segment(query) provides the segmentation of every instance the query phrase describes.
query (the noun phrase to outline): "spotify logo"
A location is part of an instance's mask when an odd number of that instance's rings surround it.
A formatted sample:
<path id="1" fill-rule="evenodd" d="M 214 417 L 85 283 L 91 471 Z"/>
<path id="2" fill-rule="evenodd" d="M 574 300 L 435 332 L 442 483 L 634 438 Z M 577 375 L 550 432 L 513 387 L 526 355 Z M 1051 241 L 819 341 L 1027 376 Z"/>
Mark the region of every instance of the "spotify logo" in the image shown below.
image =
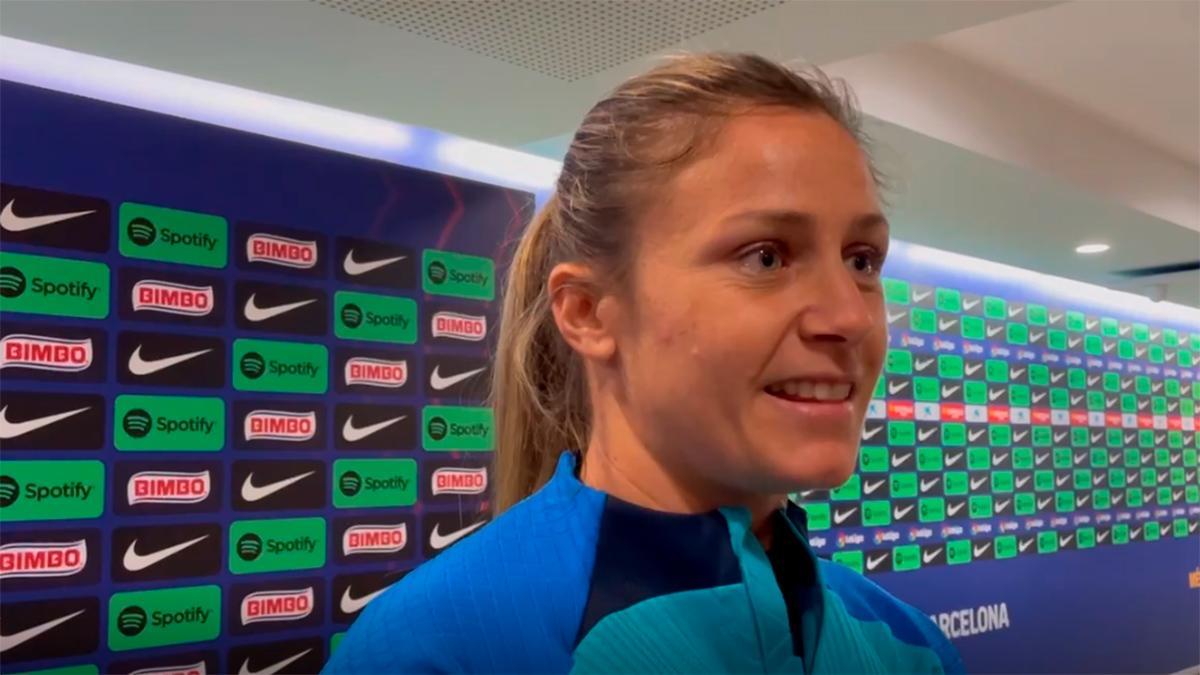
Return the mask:
<path id="1" fill-rule="evenodd" d="M 16 480 L 6 475 L 0 475 L 0 508 L 7 507 L 14 503 L 19 498 L 19 485 Z"/>
<path id="2" fill-rule="evenodd" d="M 260 555 L 262 551 L 263 545 L 262 539 L 257 535 L 253 533 L 246 533 L 238 540 L 237 547 L 238 556 L 247 562 L 256 560 Z"/>
<path id="3" fill-rule="evenodd" d="M 430 264 L 427 269 L 427 275 L 430 281 L 435 284 L 440 285 L 445 282 L 448 275 L 447 267 L 439 261 L 435 261 Z"/>
<path id="4" fill-rule="evenodd" d="M 439 441 L 446 437 L 448 427 L 446 421 L 440 417 L 434 417 L 429 422 L 427 426 L 430 437 Z"/>
<path id="5" fill-rule="evenodd" d="M 0 296 L 7 298 L 19 297 L 25 291 L 26 285 L 26 280 L 25 276 L 20 269 L 10 266 L 6 266 L 0 269 Z"/>
<path id="6" fill-rule="evenodd" d="M 340 478 L 339 483 L 342 494 L 351 497 L 355 496 L 360 491 L 362 484 L 362 480 L 359 474 L 354 471 L 346 471 Z"/>
<path id="7" fill-rule="evenodd" d="M 127 434 L 135 438 L 143 438 L 149 433 L 153 420 L 152 416 L 146 411 L 142 409 L 132 409 L 123 418 L 122 426 Z"/>
<path id="8" fill-rule="evenodd" d="M 345 305 L 341 311 L 341 318 L 344 325 L 350 328 L 356 328 L 361 325 L 363 318 L 363 313 L 361 309 L 358 305 L 350 303 Z"/>
<path id="9" fill-rule="evenodd" d="M 240 361 L 240 366 L 242 374 L 251 379 L 257 379 L 263 374 L 266 364 L 264 358 L 256 352 L 249 352 L 244 355 Z"/>
<path id="10" fill-rule="evenodd" d="M 131 220 L 127 226 L 127 234 L 130 240 L 137 245 L 143 247 L 148 246 L 154 242 L 157 236 L 157 230 L 154 224 L 146 218 L 138 217 Z"/>
<path id="11" fill-rule="evenodd" d="M 146 612 L 140 607 L 135 605 L 131 605 L 122 610 L 119 614 L 117 620 L 117 626 L 119 631 L 124 635 L 130 637 L 139 635 L 145 627 L 148 619 Z"/>

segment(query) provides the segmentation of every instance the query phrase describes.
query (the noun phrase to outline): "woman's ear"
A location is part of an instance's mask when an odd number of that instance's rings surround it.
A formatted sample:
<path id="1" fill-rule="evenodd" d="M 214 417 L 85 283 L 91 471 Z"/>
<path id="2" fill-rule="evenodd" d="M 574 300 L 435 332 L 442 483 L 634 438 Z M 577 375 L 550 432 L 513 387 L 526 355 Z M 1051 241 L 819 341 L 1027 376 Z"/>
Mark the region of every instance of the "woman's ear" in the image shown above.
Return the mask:
<path id="1" fill-rule="evenodd" d="M 607 360 L 613 357 L 616 351 L 615 329 L 616 315 L 613 297 L 600 295 L 596 277 L 591 267 L 576 263 L 560 263 L 551 270 L 548 280 L 548 289 L 552 311 L 558 330 L 569 346 L 586 359 Z"/>

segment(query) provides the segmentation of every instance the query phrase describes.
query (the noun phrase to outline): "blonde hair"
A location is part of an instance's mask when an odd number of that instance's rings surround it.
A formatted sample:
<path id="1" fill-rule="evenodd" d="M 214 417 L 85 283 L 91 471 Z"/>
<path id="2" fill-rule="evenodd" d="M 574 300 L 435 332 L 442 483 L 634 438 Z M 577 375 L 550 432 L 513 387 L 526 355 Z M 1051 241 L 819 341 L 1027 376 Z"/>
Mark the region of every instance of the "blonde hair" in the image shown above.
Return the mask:
<path id="1" fill-rule="evenodd" d="M 630 257 L 631 227 L 641 203 L 714 135 L 720 123 L 741 111 L 762 106 L 779 106 L 828 114 L 867 148 L 853 96 L 844 85 L 812 67 L 800 72 L 752 54 L 708 53 L 675 57 L 650 71 L 625 82 L 586 114 L 568 149 L 554 193 L 520 237 L 508 272 L 501 312 L 491 395 L 496 417 L 496 442 L 493 476 L 495 512 L 501 512 L 533 492 L 550 478 L 559 455 L 566 449 L 586 450 L 590 433 L 590 407 L 582 362 L 560 336 L 552 315 L 546 279 L 554 266 L 567 261 L 584 262 L 613 279 L 621 279 Z"/>

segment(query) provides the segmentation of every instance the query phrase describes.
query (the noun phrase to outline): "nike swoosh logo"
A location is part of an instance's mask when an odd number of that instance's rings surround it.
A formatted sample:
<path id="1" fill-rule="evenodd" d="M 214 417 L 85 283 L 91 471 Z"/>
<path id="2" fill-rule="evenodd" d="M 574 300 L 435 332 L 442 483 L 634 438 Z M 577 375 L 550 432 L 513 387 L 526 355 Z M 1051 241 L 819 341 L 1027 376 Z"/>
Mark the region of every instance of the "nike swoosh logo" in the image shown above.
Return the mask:
<path id="1" fill-rule="evenodd" d="M 0 214 L 0 227 L 11 232 L 20 232 L 34 229 L 71 219 L 94 213 L 95 210 L 24 217 L 16 215 L 13 208 L 15 200 L 10 200 Z"/>
<path id="2" fill-rule="evenodd" d="M 925 441 L 933 435 L 937 430 L 936 428 L 930 428 L 920 431 L 918 434 L 920 441 Z"/>
<path id="3" fill-rule="evenodd" d="M 912 452 L 908 452 L 904 454 L 897 457 L 892 457 L 892 466 L 897 467 L 901 465 L 911 457 L 913 453 Z"/>
<path id="4" fill-rule="evenodd" d="M 960 503 L 955 505 L 947 507 L 947 516 L 953 516 L 965 506 L 966 504 Z"/>
<path id="5" fill-rule="evenodd" d="M 883 478 L 873 484 L 868 481 L 864 481 L 863 486 L 863 492 L 868 495 L 874 492 L 886 482 Z"/>
<path id="6" fill-rule="evenodd" d="M 920 482 L 920 491 L 925 492 L 937 485 L 937 484 L 940 479 L 935 478 L 927 483 L 923 478 Z"/>
<path id="7" fill-rule="evenodd" d="M 449 376 L 442 376 L 439 371 L 440 366 L 435 366 L 433 373 L 431 374 L 430 381 L 431 386 L 434 390 L 441 391 L 453 386 L 486 370 L 486 367 L 480 368 Z"/>
<path id="8" fill-rule="evenodd" d="M 895 395 L 907 387 L 909 383 L 907 382 L 900 382 L 896 383 L 888 383 L 888 390 L 889 394 Z"/>
<path id="9" fill-rule="evenodd" d="M 342 435 L 345 441 L 353 443 L 359 441 L 377 432 L 406 418 L 406 415 L 402 415 L 373 424 L 362 427 L 355 427 L 353 423 L 353 414 L 346 419 L 342 429 Z"/>
<path id="10" fill-rule="evenodd" d="M 128 363 L 128 369 L 131 374 L 141 376 L 152 374 L 187 361 L 213 351 L 211 348 L 196 351 L 158 359 L 147 360 L 142 358 L 140 353 L 141 345 L 139 344 L 129 358 Z"/>
<path id="11" fill-rule="evenodd" d="M 375 260 L 366 262 L 359 262 L 354 259 L 354 249 L 350 249 L 344 259 L 343 264 L 343 268 L 346 274 L 353 276 L 361 275 L 392 264 L 399 261 L 404 260 L 408 256 L 400 256 Z"/>
<path id="12" fill-rule="evenodd" d="M 1038 510 L 1045 508 L 1052 500 L 1052 498 L 1046 498 L 1044 501 L 1040 499 L 1038 501 Z"/>
<path id="13" fill-rule="evenodd" d="M 1003 463 L 1008 457 L 1008 453 L 1006 452 L 992 458 L 993 466 L 997 466 Z"/>
<path id="14" fill-rule="evenodd" d="M 0 653 L 8 651 L 56 627 L 87 611 L 82 609 L 72 613 L 9 635 L 0 634 Z"/>
<path id="15" fill-rule="evenodd" d="M 123 557 L 123 565 L 129 572 L 138 572 L 156 564 L 169 557 L 207 538 L 209 534 L 201 536 L 148 554 L 140 554 L 136 552 L 137 539 L 130 543 Z"/>
<path id="16" fill-rule="evenodd" d="M 977 557 L 988 551 L 991 546 L 991 543 L 987 543 L 979 547 L 973 547 L 974 556 Z"/>
<path id="17" fill-rule="evenodd" d="M 1007 507 L 1011 500 L 1006 499 L 1002 501 L 997 502 L 994 509 L 998 512 L 1003 510 Z"/>
<path id="18" fill-rule="evenodd" d="M 922 301 L 932 295 L 932 291 L 926 291 L 922 293 L 913 292 L 912 299 L 913 303 L 917 303 Z"/>
<path id="19" fill-rule="evenodd" d="M 894 518 L 898 519 L 902 518 L 915 507 L 911 504 L 907 506 L 902 508 L 897 508 L 894 513 Z"/>
<path id="20" fill-rule="evenodd" d="M 1036 464 L 1039 465 L 1043 464 L 1049 457 L 1049 454 L 1040 454 L 1036 456 L 1035 461 Z"/>
<path id="21" fill-rule="evenodd" d="M 1020 368 L 1018 369 L 1014 369 L 1010 371 L 1010 376 L 1013 380 L 1021 377 L 1024 375 L 1026 368 Z"/>
<path id="22" fill-rule="evenodd" d="M 945 331 L 954 326 L 957 320 L 939 320 L 938 326 L 940 331 Z"/>
<path id="23" fill-rule="evenodd" d="M 964 311 L 973 309 L 976 306 L 982 301 L 979 300 L 963 300 L 963 307 Z"/>
<path id="24" fill-rule="evenodd" d="M 970 482 L 970 489 L 973 491 L 984 485 L 988 478 L 980 478 L 978 479 L 972 479 Z"/>
<path id="25" fill-rule="evenodd" d="M 949 466 L 955 464 L 961 458 L 963 453 L 961 452 L 951 455 L 947 455 L 946 460 L 946 465 Z"/>
<path id="26" fill-rule="evenodd" d="M 925 369 L 934 363 L 934 359 L 930 358 L 922 361 L 923 360 L 918 359 L 914 362 L 914 366 L 916 370 L 920 371 Z"/>
<path id="27" fill-rule="evenodd" d="M 358 612 L 372 600 L 388 589 L 386 587 L 357 598 L 353 597 L 350 586 L 347 586 L 339 602 L 340 611 L 345 614 L 353 614 Z"/>
<path id="28" fill-rule="evenodd" d="M 314 471 L 309 471 L 304 473 L 260 486 L 254 485 L 252 480 L 253 476 L 253 471 L 246 476 L 241 488 L 241 495 L 243 499 L 248 502 L 253 502 L 261 500 L 315 473 Z"/>
<path id="29" fill-rule="evenodd" d="M 979 439 L 987 430 L 978 430 L 976 431 L 969 432 L 969 441 L 973 442 Z"/>
<path id="30" fill-rule="evenodd" d="M 858 507 L 853 507 L 849 510 L 844 512 L 835 511 L 834 516 L 834 520 L 835 524 L 840 524 L 844 522 L 856 511 L 857 511 Z"/>
<path id="31" fill-rule="evenodd" d="M 308 654 L 313 649 L 309 648 L 283 660 L 262 669 L 254 670 L 250 669 L 250 659 L 246 658 L 243 662 L 238 672 L 238 675 L 273 675 Z"/>
<path id="32" fill-rule="evenodd" d="M 890 324 L 904 317 L 907 313 L 905 310 L 896 314 L 892 314 L 890 311 L 886 313 L 887 318 L 887 322 Z"/>
<path id="33" fill-rule="evenodd" d="M 959 390 L 960 385 L 955 385 L 949 388 L 943 387 L 941 391 L 941 395 L 943 398 L 951 396 Z"/>
<path id="34" fill-rule="evenodd" d="M 449 546 L 486 524 L 485 520 L 444 535 L 440 533 L 439 528 L 440 524 L 436 524 L 430 535 L 430 544 L 432 548 L 440 550 Z"/>
<path id="35" fill-rule="evenodd" d="M 864 429 L 862 436 L 862 440 L 869 440 L 875 436 L 883 430 L 882 426 L 876 428 L 869 431 Z"/>
<path id="36" fill-rule="evenodd" d="M 983 367 L 983 364 L 975 364 L 974 366 L 970 365 L 964 366 L 965 373 L 967 376 L 971 376 L 981 368 Z"/>
<path id="37" fill-rule="evenodd" d="M 887 554 L 884 554 L 877 559 L 868 557 L 867 563 L 867 567 L 869 570 L 873 570 L 887 558 Z"/>
<path id="38" fill-rule="evenodd" d="M 1016 488 L 1018 489 L 1022 488 L 1030 479 L 1029 475 L 1015 480 Z"/>
<path id="39" fill-rule="evenodd" d="M 317 301 L 316 298 L 264 308 L 256 305 L 255 300 L 256 294 L 252 293 L 245 303 L 244 310 L 244 315 L 247 320 L 253 322 L 259 322 L 264 321 L 313 303 Z"/>
<path id="40" fill-rule="evenodd" d="M 1040 402 L 1044 398 L 1048 395 L 1045 391 L 1040 393 L 1036 393 L 1032 395 L 1032 402 L 1036 404 Z"/>
<path id="41" fill-rule="evenodd" d="M 1023 552 L 1029 548 L 1034 542 L 1034 540 L 1030 540 L 1019 543 L 1019 552 Z"/>
<path id="42" fill-rule="evenodd" d="M 20 422 L 12 422 L 7 419 L 7 404 L 0 411 L 0 439 L 5 440 L 16 438 L 36 430 L 50 425 L 73 416 L 90 409 L 90 406 Z"/>
<path id="43" fill-rule="evenodd" d="M 943 549 L 939 548 L 932 551 L 925 551 L 922 557 L 924 565 L 929 563 L 940 555 Z"/>
<path id="44" fill-rule="evenodd" d="M 1019 443 L 1028 435 L 1029 431 L 1028 430 L 1024 431 L 1016 432 L 1013 435 L 1013 443 Z"/>
<path id="45" fill-rule="evenodd" d="M 994 336 L 1003 330 L 1003 326 L 998 326 L 994 327 L 989 327 L 986 332 L 988 337 L 992 337 Z"/>

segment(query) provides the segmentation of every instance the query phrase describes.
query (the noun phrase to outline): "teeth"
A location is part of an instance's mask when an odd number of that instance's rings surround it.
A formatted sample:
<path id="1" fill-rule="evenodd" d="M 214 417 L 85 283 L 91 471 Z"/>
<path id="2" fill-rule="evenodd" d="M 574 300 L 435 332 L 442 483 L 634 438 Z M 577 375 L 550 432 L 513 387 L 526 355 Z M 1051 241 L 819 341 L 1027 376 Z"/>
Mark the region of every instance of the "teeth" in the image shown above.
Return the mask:
<path id="1" fill-rule="evenodd" d="M 822 401 L 840 401 L 848 399 L 851 389 L 851 385 L 843 383 L 816 382 L 801 380 L 789 380 L 771 385 L 767 388 L 771 393 L 783 394 L 791 398 L 808 399 Z"/>

